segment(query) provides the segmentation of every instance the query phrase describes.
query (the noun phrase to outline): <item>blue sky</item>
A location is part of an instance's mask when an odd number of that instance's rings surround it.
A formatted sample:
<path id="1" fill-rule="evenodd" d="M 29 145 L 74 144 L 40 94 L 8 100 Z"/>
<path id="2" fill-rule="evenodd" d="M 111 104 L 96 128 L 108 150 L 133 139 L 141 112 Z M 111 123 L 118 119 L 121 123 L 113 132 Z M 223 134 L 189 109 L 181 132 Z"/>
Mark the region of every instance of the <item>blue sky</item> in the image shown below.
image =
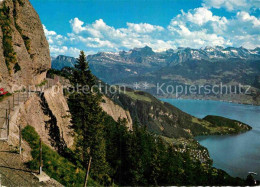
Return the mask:
<path id="1" fill-rule="evenodd" d="M 103 19 L 108 25 L 112 25 L 116 28 L 125 27 L 127 22 L 140 23 L 149 23 L 154 25 L 167 26 L 172 18 L 178 14 L 179 14 L 181 9 L 185 11 L 201 5 L 201 1 L 193 0 L 186 0 L 182 1 L 178 0 L 149 0 L 151 1 L 143 0 L 62 0 L 31 0 L 31 1 L 37 12 L 38 12 L 43 23 L 47 27 L 51 29 L 56 29 L 56 31 L 62 34 L 66 34 L 66 32 L 70 32 L 69 20 L 77 17 L 84 22 L 91 23 L 99 19 Z"/>
<path id="2" fill-rule="evenodd" d="M 136 47 L 141 47 L 147 45 L 151 46 L 156 51 L 162 51 L 170 48 L 185 47 L 197 48 L 204 47 L 209 45 L 213 46 L 217 45 L 253 48 L 260 46 L 260 20 L 259 16 L 260 0 L 31 0 L 32 4 L 38 13 L 44 26 L 46 36 L 50 45 L 51 55 L 54 56 L 61 54 L 73 56 L 78 56 L 79 50 L 83 50 L 89 53 L 95 53 L 101 51 L 110 51 L 115 52 L 121 50 L 127 50 Z"/>

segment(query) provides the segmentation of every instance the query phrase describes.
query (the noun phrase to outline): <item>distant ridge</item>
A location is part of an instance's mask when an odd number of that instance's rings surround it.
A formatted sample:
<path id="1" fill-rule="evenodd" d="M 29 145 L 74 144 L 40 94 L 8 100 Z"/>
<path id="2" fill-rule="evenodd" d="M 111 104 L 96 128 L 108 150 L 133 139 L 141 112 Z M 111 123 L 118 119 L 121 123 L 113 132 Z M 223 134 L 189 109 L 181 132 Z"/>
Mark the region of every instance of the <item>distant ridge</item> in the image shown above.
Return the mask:
<path id="1" fill-rule="evenodd" d="M 97 54 L 89 55 L 87 58 L 90 63 L 94 62 L 117 63 L 117 62 L 124 63 L 145 63 L 156 64 L 160 63 L 163 67 L 166 64 L 172 64 L 181 63 L 190 60 L 201 60 L 216 61 L 221 60 L 232 59 L 255 60 L 260 59 L 260 48 L 258 47 L 254 49 L 248 49 L 241 47 L 238 48 L 234 47 L 229 47 L 225 48 L 220 46 L 210 47 L 212 46 L 207 46 L 203 48 L 198 49 L 194 49 L 187 47 L 186 48 L 180 47 L 176 49 L 169 49 L 162 52 L 154 52 L 153 49 L 148 46 L 141 48 L 135 48 L 128 51 L 112 52 L 98 52 Z M 57 69 L 61 69 L 66 66 L 69 67 L 73 67 L 76 61 L 75 58 L 63 55 L 59 55 L 58 57 L 52 57 L 52 68 Z"/>

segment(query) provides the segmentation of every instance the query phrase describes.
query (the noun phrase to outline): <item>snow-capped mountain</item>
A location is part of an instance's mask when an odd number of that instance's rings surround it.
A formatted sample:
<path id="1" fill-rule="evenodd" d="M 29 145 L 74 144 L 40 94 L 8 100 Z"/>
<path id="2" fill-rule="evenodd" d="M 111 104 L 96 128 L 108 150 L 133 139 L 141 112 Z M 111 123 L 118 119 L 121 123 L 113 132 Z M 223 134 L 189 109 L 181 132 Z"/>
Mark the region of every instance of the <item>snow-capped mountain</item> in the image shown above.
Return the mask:
<path id="1" fill-rule="evenodd" d="M 93 73 L 102 80 L 108 83 L 119 83 L 133 81 L 141 81 L 139 80 L 152 81 L 173 79 L 177 81 L 176 76 L 179 76 L 178 79 L 183 80 L 188 78 L 193 80 L 199 80 L 204 79 L 210 81 L 211 79 L 215 81 L 215 77 L 221 77 L 218 81 L 223 80 L 224 81 L 231 82 L 239 79 L 241 83 L 246 79 L 245 83 L 252 84 L 255 78 L 260 72 L 260 48 L 250 50 L 242 47 L 238 48 L 232 47 L 224 48 L 219 46 L 213 47 L 207 47 L 198 49 L 186 48 L 171 49 L 161 52 L 155 52 L 149 47 L 147 46 L 143 48 L 135 48 L 128 51 L 121 51 L 116 53 L 112 52 L 100 52 L 96 54 L 87 56 L 90 67 Z M 63 56 L 59 56 L 51 62 L 54 69 L 61 69 L 66 66 L 73 67 L 76 62 L 75 58 Z"/>
<path id="2" fill-rule="evenodd" d="M 185 48 L 179 48 L 175 50 L 171 49 L 163 52 L 155 52 L 149 47 L 147 46 L 143 48 L 135 48 L 126 52 L 127 51 L 122 51 L 118 53 L 107 52 L 103 52 L 93 55 L 89 55 L 87 59 L 91 62 L 108 63 L 117 63 L 117 62 L 129 64 L 138 63 L 142 63 L 146 64 L 147 63 L 151 65 L 159 65 L 163 66 L 167 64 L 172 64 L 181 63 L 186 61 L 197 60 L 203 60 L 212 61 L 228 59 L 238 59 L 251 60 L 260 59 L 260 47 L 252 50 L 246 49 L 242 47 L 238 48 L 232 47 L 224 48 L 219 46 L 213 47 L 207 47 L 199 49 Z"/>
<path id="3" fill-rule="evenodd" d="M 102 64 L 106 65 L 111 64 L 123 65 L 148 66 L 157 66 L 164 67 L 168 65 L 174 65 L 176 64 L 194 60 L 201 60 L 214 61 L 235 59 L 248 60 L 255 60 L 260 59 L 260 48 L 256 48 L 252 50 L 247 49 L 242 47 L 238 48 L 232 47 L 224 48 L 219 46 L 213 47 L 208 46 L 204 48 L 197 49 L 187 48 L 170 49 L 163 52 L 154 52 L 151 47 L 146 46 L 143 48 L 135 48 L 128 51 L 112 52 L 100 52 L 96 54 L 87 56 L 87 60 L 92 64 Z M 73 67 L 74 63 L 76 62 L 75 58 L 61 55 L 56 58 L 52 58 L 52 67 L 56 69 L 60 69 L 65 66 Z"/>

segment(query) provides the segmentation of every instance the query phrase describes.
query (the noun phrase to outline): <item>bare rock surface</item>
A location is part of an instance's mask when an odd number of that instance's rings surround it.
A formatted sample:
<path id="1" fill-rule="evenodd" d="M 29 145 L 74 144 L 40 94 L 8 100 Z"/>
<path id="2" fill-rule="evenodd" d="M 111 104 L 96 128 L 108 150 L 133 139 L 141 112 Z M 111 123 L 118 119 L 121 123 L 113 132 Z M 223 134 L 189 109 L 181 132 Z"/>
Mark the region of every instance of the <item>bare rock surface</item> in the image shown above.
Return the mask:
<path id="1" fill-rule="evenodd" d="M 127 121 L 127 124 L 126 124 L 129 130 L 132 130 L 132 119 L 130 115 L 129 111 L 124 110 L 122 107 L 114 103 L 113 101 L 108 98 L 104 96 L 103 97 L 103 102 L 101 102 L 101 105 L 102 109 L 116 121 L 118 121 L 119 118 L 123 119 L 124 117 Z"/>
<path id="2" fill-rule="evenodd" d="M 15 108 L 11 109 L 10 118 L 10 131 L 8 144 L 12 145 L 17 146 L 19 142 L 19 131 L 18 127 L 20 124 L 23 128 L 28 125 L 33 126 L 38 134 L 39 134 L 43 142 L 48 145 L 52 148 L 56 150 L 58 149 L 57 145 L 60 143 L 70 148 L 73 146 L 74 140 L 72 132 L 70 128 L 71 122 L 70 124 L 71 118 L 67 102 L 64 96 L 60 85 L 56 85 L 46 89 L 42 94 L 36 93 L 32 93 L 28 96 L 25 94 L 20 94 L 20 102 L 18 106 L 17 95 L 15 97 Z M 0 103 L 0 107 L 4 108 L 8 108 L 8 104 L 7 100 L 10 100 L 12 106 L 12 95 L 4 101 Z M 5 120 L 1 120 L 1 124 L 0 127 L 6 127 Z M 6 131 L 0 131 L 2 136 L 6 138 Z M 5 115 L 4 110 L 2 111 L 1 116 Z M 28 155 L 30 154 L 28 151 Z"/>
<path id="3" fill-rule="evenodd" d="M 4 55 L 3 38 L 3 33 L 0 28 L 0 86 L 10 90 L 15 87 L 22 85 L 33 85 L 41 83 L 46 76 L 46 72 L 51 66 L 51 60 L 49 51 L 49 47 L 48 43 L 44 34 L 43 27 L 38 15 L 28 0 L 21 0 L 22 4 L 17 1 L 8 0 L 4 0 L 0 5 L 0 9 L 4 4 L 10 8 L 9 16 L 11 22 L 10 26 L 12 30 L 12 44 L 14 51 L 16 54 L 16 58 L 21 70 L 13 72 L 14 64 L 10 64 L 10 68 L 12 69 L 11 73 L 7 71 L 6 59 Z M 26 41 L 28 42 L 26 45 Z"/>
<path id="4" fill-rule="evenodd" d="M 69 128 L 71 125 L 71 116 L 69 112 L 69 109 L 66 98 L 64 97 L 62 87 L 59 83 L 51 88 L 46 90 L 44 93 L 44 96 L 48 104 L 49 109 L 51 110 L 56 119 L 56 122 L 60 132 L 60 135 L 64 140 L 67 146 L 70 148 L 73 146 L 74 139 L 73 138 L 73 133 L 71 129 Z"/>

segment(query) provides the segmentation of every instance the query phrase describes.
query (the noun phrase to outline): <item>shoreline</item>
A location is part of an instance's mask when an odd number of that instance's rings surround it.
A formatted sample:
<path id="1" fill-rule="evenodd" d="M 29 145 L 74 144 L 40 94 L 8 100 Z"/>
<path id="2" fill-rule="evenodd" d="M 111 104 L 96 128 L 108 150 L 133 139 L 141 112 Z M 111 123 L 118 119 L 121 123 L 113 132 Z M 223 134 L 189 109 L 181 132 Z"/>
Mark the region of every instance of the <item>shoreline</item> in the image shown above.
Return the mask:
<path id="1" fill-rule="evenodd" d="M 258 104 L 251 103 L 239 102 L 233 100 L 233 101 L 224 100 L 215 98 L 200 98 L 186 97 L 182 98 L 182 97 L 177 98 L 175 97 L 165 97 L 153 95 L 155 97 L 160 100 L 163 99 L 167 99 L 182 100 L 191 100 L 206 101 L 213 101 L 220 102 L 229 103 L 241 105 L 257 106 L 260 106 L 260 103 Z"/>
<path id="2" fill-rule="evenodd" d="M 250 169 L 242 164 L 237 166 L 235 162 L 232 162 L 230 166 L 226 163 L 228 163 L 229 158 L 224 159 L 223 154 L 219 154 L 218 151 L 223 152 L 224 149 L 222 149 L 225 143 L 227 145 L 227 149 L 231 150 L 229 154 L 231 155 L 235 155 L 235 151 L 232 151 L 233 147 L 229 146 L 230 142 L 234 145 L 237 145 L 233 143 L 238 141 L 243 142 L 248 142 L 247 148 L 253 150 L 258 146 L 256 143 L 252 144 L 250 143 L 249 139 L 253 140 L 259 135 L 254 135 L 253 131 L 259 126 L 259 121 L 258 123 L 257 117 L 253 118 L 250 118 L 251 123 L 246 122 L 239 117 L 239 113 L 237 113 L 237 118 L 234 120 L 242 121 L 247 124 L 253 128 L 247 131 L 242 131 L 238 133 L 234 134 L 211 134 L 195 136 L 193 138 L 200 146 L 204 147 L 208 150 L 209 154 L 209 158 L 213 161 L 213 167 L 220 169 L 226 172 L 231 176 L 235 177 L 239 177 L 245 179 L 247 175 L 247 173 Z M 237 105 L 237 107 L 244 107 L 246 108 L 250 106 L 259 107 L 259 105 L 245 104 L 238 103 L 234 102 L 229 102 L 221 100 L 213 99 L 206 99 L 198 98 L 200 99 L 188 98 L 170 98 L 156 97 L 159 99 L 166 99 L 164 100 L 171 99 L 177 101 L 177 100 L 190 101 L 195 101 L 192 106 L 196 106 L 196 101 L 212 101 L 213 105 L 216 102 L 220 102 L 227 105 L 230 103 Z M 248 157 L 244 155 L 247 163 L 251 161 L 250 156 L 256 156 L 256 153 L 250 153 Z M 240 171 L 238 172 L 231 168 L 234 166 L 239 167 Z M 220 110 L 217 115 L 213 112 L 215 116 L 222 116 Z M 259 176 L 255 178 L 259 181 Z M 258 114 L 258 108 L 255 114 Z M 227 119 L 231 117 L 225 116 Z M 253 169 L 251 170 L 256 170 L 252 165 Z M 234 106 L 230 105 L 231 109 Z M 243 148 L 237 149 L 242 150 Z M 230 111 L 231 113 L 234 111 Z M 192 109 L 195 110 L 197 109 Z M 223 163 L 225 164 L 220 164 Z"/>

